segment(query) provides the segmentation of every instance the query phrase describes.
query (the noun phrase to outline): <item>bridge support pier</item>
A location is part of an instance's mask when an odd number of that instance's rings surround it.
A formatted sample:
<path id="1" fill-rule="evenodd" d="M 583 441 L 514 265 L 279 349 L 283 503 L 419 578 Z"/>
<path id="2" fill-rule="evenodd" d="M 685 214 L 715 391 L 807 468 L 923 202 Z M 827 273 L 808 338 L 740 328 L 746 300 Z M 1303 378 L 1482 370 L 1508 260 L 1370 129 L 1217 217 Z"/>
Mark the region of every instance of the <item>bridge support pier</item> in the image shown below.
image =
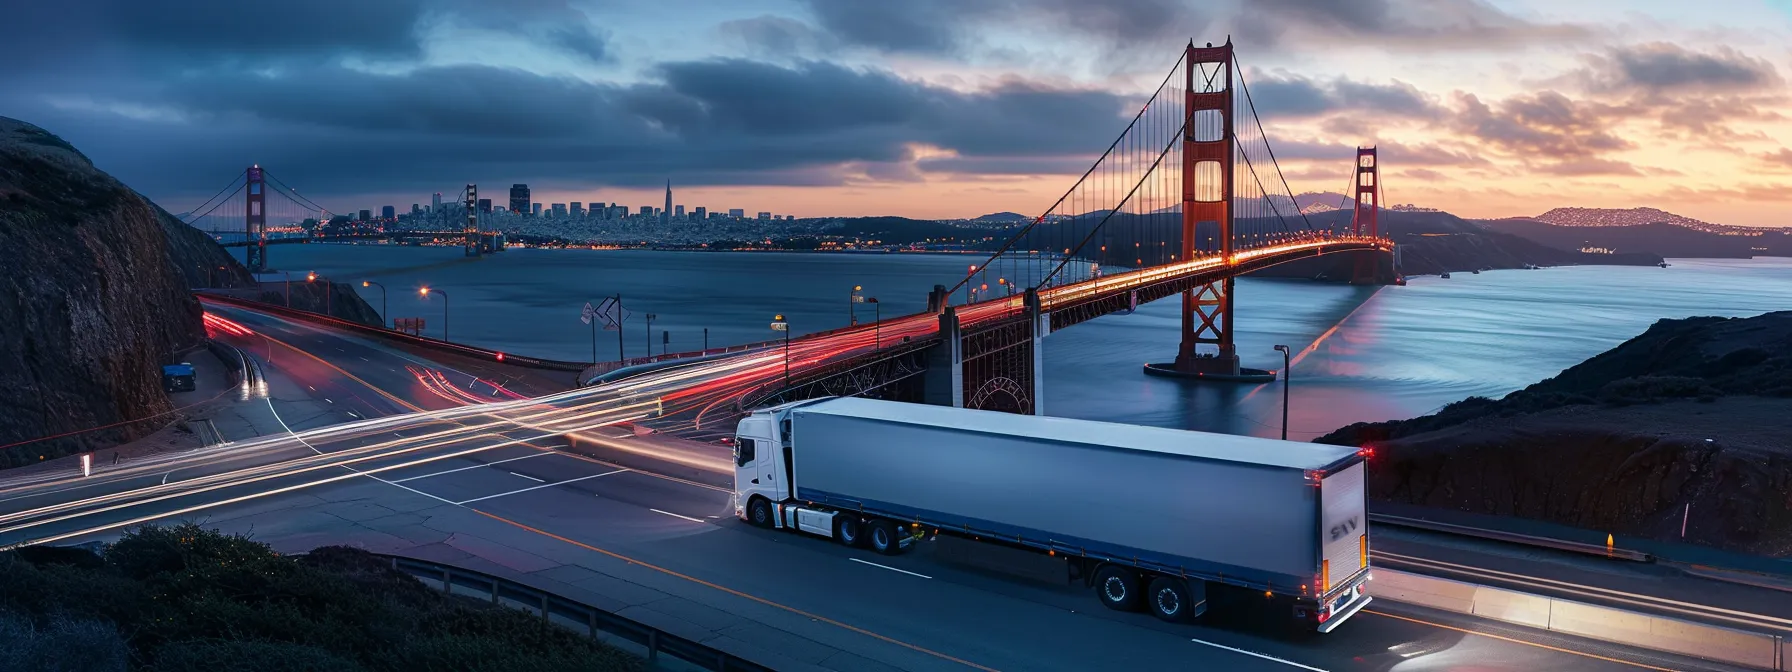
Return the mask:
<path id="1" fill-rule="evenodd" d="M 964 408 L 964 384 L 963 345 L 959 319 L 954 309 L 948 305 L 943 307 L 938 316 L 940 344 L 928 352 L 923 384 L 923 399 L 925 404 Z"/>

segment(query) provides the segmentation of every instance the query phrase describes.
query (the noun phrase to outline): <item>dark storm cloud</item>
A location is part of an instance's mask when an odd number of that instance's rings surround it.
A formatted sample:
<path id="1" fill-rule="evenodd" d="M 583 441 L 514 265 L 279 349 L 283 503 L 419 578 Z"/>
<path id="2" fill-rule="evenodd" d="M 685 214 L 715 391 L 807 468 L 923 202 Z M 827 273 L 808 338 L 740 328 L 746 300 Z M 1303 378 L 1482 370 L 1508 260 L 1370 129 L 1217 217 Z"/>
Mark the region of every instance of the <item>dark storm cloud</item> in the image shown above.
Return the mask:
<path id="1" fill-rule="evenodd" d="M 1158 43 L 1172 37 L 1179 41 L 1209 25 L 1210 17 L 1187 0 L 1107 0 L 1099 3 L 1082 0 L 907 0 L 899 2 L 863 2 L 828 0 L 809 0 L 807 4 L 821 30 L 843 43 L 896 53 L 947 54 L 979 46 L 974 35 L 991 25 L 1029 25 L 1116 46 Z"/>
<path id="2" fill-rule="evenodd" d="M 1445 112 L 1426 94 L 1409 84 L 1397 81 L 1387 84 L 1375 84 L 1342 79 L 1326 82 L 1291 75 L 1265 76 L 1259 74 L 1247 82 L 1252 99 L 1260 115 L 1266 118 L 1285 117 L 1298 118 L 1317 117 L 1339 112 L 1360 112 L 1380 117 L 1393 116 L 1417 119 L 1436 119 Z"/>
<path id="3" fill-rule="evenodd" d="M 124 84 L 75 106 L 37 108 L 66 122 L 45 124 L 94 154 L 98 162 L 146 192 L 191 191 L 200 175 L 229 176 L 251 161 L 261 163 L 314 191 L 367 192 L 382 189 L 439 189 L 489 175 L 499 179 L 548 174 L 565 181 L 619 185 L 652 184 L 673 173 L 684 184 L 833 184 L 851 174 L 850 164 L 909 162 L 913 143 L 937 146 L 971 159 L 996 157 L 1019 162 L 1038 156 L 1042 170 L 1056 170 L 1059 155 L 1096 152 L 1121 123 L 1122 99 L 1109 93 L 1050 89 L 1015 82 L 978 92 L 959 92 L 899 78 L 889 72 L 808 61 L 788 68 L 743 59 L 661 64 L 656 80 L 627 86 L 472 65 L 421 68 L 402 74 L 375 74 L 335 65 L 289 66 L 272 75 L 260 71 L 208 70 L 153 82 Z M 185 120 L 175 124 L 106 112 L 150 109 Z M 864 167 L 871 176 L 905 174 L 908 168 Z M 91 87 L 75 86 L 61 94 L 72 97 Z"/>
<path id="4" fill-rule="evenodd" d="M 1775 67 L 1767 60 L 1750 56 L 1727 47 L 1720 47 L 1709 53 L 1692 51 L 1666 42 L 1614 47 L 1590 58 L 1591 67 L 1580 73 L 1588 89 L 1597 92 L 1639 91 L 1653 93 L 1700 92 L 1750 92 L 1779 87 L 1784 84 Z"/>
<path id="5" fill-rule="evenodd" d="M 1587 31 L 1575 26 L 1532 22 L 1513 16 L 1481 0 L 1252 0 L 1244 4 L 1236 23 L 1246 41 L 1316 40 L 1328 42 L 1370 39 L 1378 46 L 1395 49 L 1409 48 L 1470 50 L 1500 48 L 1522 43 L 1548 41 L 1583 36 Z"/>
<path id="6" fill-rule="evenodd" d="M 8 38 L 0 42 L 0 56 L 22 58 L 24 63 L 43 64 L 45 58 L 82 58 L 89 52 L 125 51 L 140 59 L 177 60 L 187 64 L 208 64 L 215 59 L 258 61 L 291 57 L 351 53 L 381 56 L 413 56 L 419 51 L 415 29 L 427 10 L 422 0 L 306 0 L 302 2 L 240 2 L 232 0 L 46 0 L 15 3 L 6 10 L 9 25 Z"/>

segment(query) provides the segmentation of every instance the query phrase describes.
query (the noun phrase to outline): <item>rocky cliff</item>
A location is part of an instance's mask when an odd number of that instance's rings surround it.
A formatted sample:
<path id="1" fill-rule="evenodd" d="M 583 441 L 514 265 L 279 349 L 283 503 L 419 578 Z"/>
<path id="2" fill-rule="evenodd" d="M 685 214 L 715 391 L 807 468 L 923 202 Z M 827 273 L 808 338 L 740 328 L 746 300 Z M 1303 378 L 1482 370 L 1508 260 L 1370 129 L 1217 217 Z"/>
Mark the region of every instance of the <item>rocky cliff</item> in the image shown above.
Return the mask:
<path id="1" fill-rule="evenodd" d="M 1607 352 L 1499 400 L 1471 398 L 1429 416 L 1403 421 L 1355 424 L 1318 439 L 1325 443 L 1372 446 L 1370 498 L 1479 513 L 1530 518 L 1611 532 L 1669 540 L 1677 539 L 1684 520 L 1687 540 L 1733 550 L 1780 556 L 1792 555 L 1792 312 L 1778 312 L 1747 319 L 1703 318 L 1659 321 L 1643 334 Z"/>
<path id="2" fill-rule="evenodd" d="M 0 116 L 0 258 L 5 258 L 0 290 L 0 445 L 135 419 L 170 410 L 160 384 L 160 366 L 204 338 L 199 309 L 175 260 L 165 213 L 104 172 L 68 143 L 31 124 Z M 155 425 L 130 423 L 108 430 L 16 446 L 0 451 L 0 467 L 134 438 Z"/>

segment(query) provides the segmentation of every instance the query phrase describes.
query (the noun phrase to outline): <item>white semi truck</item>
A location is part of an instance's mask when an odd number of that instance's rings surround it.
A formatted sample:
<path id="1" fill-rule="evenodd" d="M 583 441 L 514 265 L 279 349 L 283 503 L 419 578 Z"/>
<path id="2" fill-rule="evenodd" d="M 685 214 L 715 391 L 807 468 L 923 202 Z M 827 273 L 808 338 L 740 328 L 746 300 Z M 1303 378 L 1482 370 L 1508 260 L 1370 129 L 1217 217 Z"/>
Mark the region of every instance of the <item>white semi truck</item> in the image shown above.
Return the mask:
<path id="1" fill-rule="evenodd" d="M 828 398 L 759 409 L 740 421 L 735 440 L 735 507 L 738 518 L 763 527 L 795 530 L 885 554 L 898 554 L 931 535 L 944 534 L 1064 557 L 1069 578 L 1093 587 L 1103 604 L 1117 610 L 1145 610 L 1170 622 L 1193 619 L 1206 611 L 1208 585 L 1223 584 L 1259 592 L 1289 609 L 1289 617 L 1327 633 L 1368 604 L 1369 557 L 1363 457 L 1352 448 L 1059 418 L 1020 415 L 854 398 Z"/>

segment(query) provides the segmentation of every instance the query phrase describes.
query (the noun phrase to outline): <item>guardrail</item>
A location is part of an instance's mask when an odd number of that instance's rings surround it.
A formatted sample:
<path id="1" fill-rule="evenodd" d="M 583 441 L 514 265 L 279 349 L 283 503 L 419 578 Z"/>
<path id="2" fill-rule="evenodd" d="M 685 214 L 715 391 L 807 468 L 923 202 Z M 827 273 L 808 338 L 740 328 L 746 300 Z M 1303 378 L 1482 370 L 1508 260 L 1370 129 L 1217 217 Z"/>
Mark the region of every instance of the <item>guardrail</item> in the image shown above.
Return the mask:
<path id="1" fill-rule="evenodd" d="M 313 312 L 207 291 L 194 292 L 205 299 L 327 325 L 332 327 L 447 352 L 525 367 L 549 370 L 579 372 L 591 365 L 584 362 L 571 362 L 530 357 L 449 342 L 359 323 Z"/>
<path id="2" fill-rule="evenodd" d="M 724 354 L 743 352 L 781 344 L 782 340 L 776 340 L 700 350 L 632 358 L 620 361 L 605 361 L 587 365 L 578 377 L 580 386 L 589 384 L 593 379 L 622 369 L 652 364 L 678 361 Z"/>
<path id="3" fill-rule="evenodd" d="M 1370 522 L 1488 539 L 1584 554 L 1640 562 L 1654 562 L 1654 557 L 1647 552 L 1565 540 L 1425 520 L 1421 519 L 1371 513 L 1368 517 Z"/>
<path id="4" fill-rule="evenodd" d="M 515 581 L 485 573 L 435 562 L 387 554 L 374 554 L 392 561 L 392 567 L 428 584 L 441 583 L 443 592 L 489 599 L 492 603 L 538 612 L 544 622 L 586 632 L 591 639 L 608 643 L 641 655 L 652 665 L 659 665 L 662 654 L 705 670 L 720 672 L 774 672 L 771 668 L 616 614 Z"/>
<path id="5" fill-rule="evenodd" d="M 1377 567 L 1374 571 L 1373 593 L 1389 600 L 1624 645 L 1762 669 L 1786 672 L 1792 669 L 1786 655 L 1785 634 L 1748 631 L 1647 614 Z"/>

